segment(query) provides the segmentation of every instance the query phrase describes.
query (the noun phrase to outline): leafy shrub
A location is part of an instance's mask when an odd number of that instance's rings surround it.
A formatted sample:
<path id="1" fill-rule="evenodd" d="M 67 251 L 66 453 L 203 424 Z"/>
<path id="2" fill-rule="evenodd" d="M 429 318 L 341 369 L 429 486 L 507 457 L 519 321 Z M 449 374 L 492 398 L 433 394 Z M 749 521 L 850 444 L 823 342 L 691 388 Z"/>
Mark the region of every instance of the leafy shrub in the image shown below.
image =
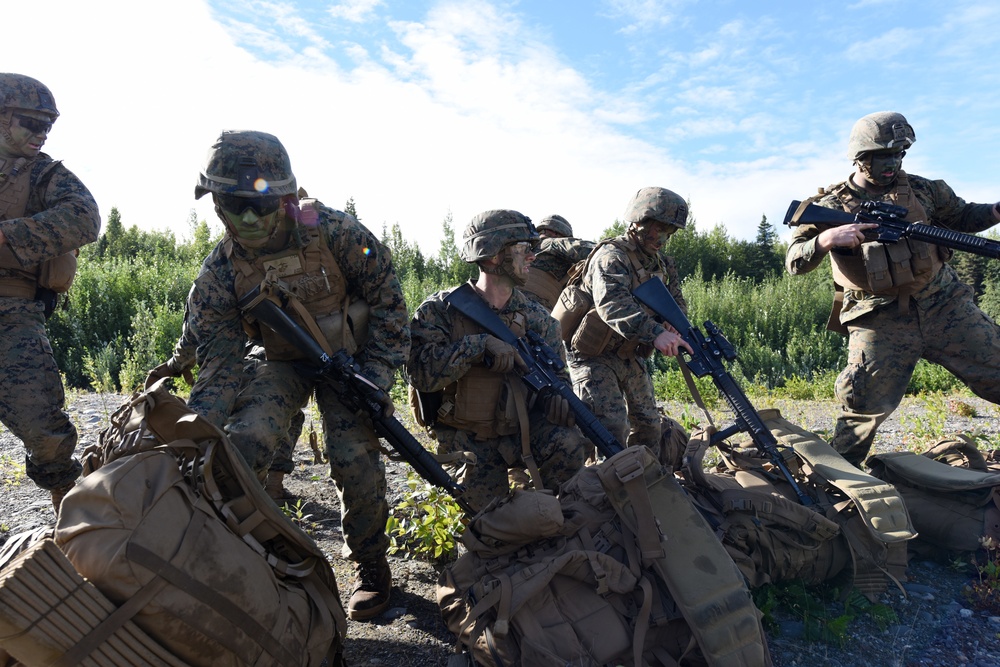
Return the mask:
<path id="1" fill-rule="evenodd" d="M 464 530 L 464 513 L 446 493 L 410 471 L 407 480 L 408 491 L 394 509 L 387 522 L 386 531 L 390 538 L 390 553 L 405 552 L 439 561 L 451 560 L 457 553 L 456 539 Z"/>

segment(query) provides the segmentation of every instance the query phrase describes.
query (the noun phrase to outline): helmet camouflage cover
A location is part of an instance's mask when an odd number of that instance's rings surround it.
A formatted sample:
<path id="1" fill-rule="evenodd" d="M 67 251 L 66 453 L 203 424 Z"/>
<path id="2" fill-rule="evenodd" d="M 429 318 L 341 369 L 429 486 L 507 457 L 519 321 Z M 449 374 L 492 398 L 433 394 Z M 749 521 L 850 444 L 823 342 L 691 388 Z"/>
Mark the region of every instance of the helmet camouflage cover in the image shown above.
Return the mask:
<path id="1" fill-rule="evenodd" d="M 205 164 L 200 173 L 195 191 L 196 200 L 208 192 L 248 197 L 271 195 L 283 196 L 297 193 L 297 185 L 286 150 L 276 136 L 264 132 L 241 130 L 224 130 L 209 149 Z"/>
<path id="2" fill-rule="evenodd" d="M 572 226 L 562 215 L 555 214 L 544 217 L 541 222 L 536 226 L 536 230 L 540 232 L 544 230 L 548 230 L 561 236 L 570 238 L 573 234 Z"/>
<path id="3" fill-rule="evenodd" d="M 664 223 L 680 229 L 685 228 L 688 215 L 688 208 L 686 202 L 677 194 L 667 189 L 659 187 L 646 187 L 639 190 L 630 201 L 625 212 L 625 223 L 629 225 L 640 226 L 650 221 Z"/>
<path id="4" fill-rule="evenodd" d="M 0 73 L 0 113 L 10 109 L 23 109 L 48 114 L 54 119 L 59 116 L 51 91 L 43 84 L 35 79 L 24 75 L 12 73 Z"/>
<path id="5" fill-rule="evenodd" d="M 913 128 L 902 114 L 895 112 L 883 111 L 867 115 L 858 120 L 852 128 L 848 144 L 848 157 L 852 160 L 856 160 L 863 154 L 867 152 L 896 148 L 906 149 L 915 142 L 915 134 Z"/>
<path id="6" fill-rule="evenodd" d="M 471 263 L 490 258 L 498 254 L 507 245 L 524 241 L 536 242 L 539 237 L 529 218 L 515 210 L 489 210 L 474 216 L 465 230 L 463 236 L 463 245 L 460 255 L 463 260 Z"/>

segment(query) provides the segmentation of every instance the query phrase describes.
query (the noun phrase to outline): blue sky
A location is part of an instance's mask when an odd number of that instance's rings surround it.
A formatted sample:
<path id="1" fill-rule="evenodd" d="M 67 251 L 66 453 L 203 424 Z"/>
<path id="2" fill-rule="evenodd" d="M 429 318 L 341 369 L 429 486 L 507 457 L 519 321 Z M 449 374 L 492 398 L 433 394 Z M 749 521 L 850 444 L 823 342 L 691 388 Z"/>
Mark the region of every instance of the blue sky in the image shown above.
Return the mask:
<path id="1" fill-rule="evenodd" d="M 193 186 L 207 147 L 222 127 L 271 131 L 285 142 L 301 186 L 338 209 L 352 196 L 363 222 L 376 232 L 395 223 L 427 252 L 436 252 L 442 220 L 451 213 L 458 235 L 472 215 L 490 208 L 514 208 L 537 220 L 553 212 L 566 216 L 580 236 L 595 237 L 616 219 L 635 190 L 652 184 L 667 187 L 690 199 L 700 229 L 723 223 L 731 236 L 752 239 L 763 214 L 778 228 L 788 204 L 846 176 L 852 167 L 845 156 L 847 136 L 855 119 L 878 110 L 901 111 L 915 128 L 917 139 L 903 165 L 910 172 L 944 180 L 969 201 L 995 201 L 1000 195 L 993 155 L 1000 151 L 1000 68 L 995 67 L 1000 9 L 998 3 L 873 0 L 846 2 L 631 0 L 522 1 L 474 0 L 349 0 L 342 2 L 175 0 L 167 3 L 49 0 L 41 12 L 25 1 L 5 7 L 4 69 L 36 76 L 52 89 L 63 115 L 44 149 L 79 174 L 96 195 L 104 216 L 116 205 L 126 224 L 187 234 L 190 214 L 215 222 L 210 204 L 193 200 Z"/>

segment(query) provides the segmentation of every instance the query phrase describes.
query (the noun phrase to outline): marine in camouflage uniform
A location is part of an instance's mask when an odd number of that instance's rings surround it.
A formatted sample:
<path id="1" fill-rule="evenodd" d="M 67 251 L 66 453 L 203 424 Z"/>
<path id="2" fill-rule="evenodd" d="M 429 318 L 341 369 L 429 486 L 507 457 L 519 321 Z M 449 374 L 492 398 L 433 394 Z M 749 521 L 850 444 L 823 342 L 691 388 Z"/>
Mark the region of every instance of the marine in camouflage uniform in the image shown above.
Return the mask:
<path id="1" fill-rule="evenodd" d="M 570 269 L 579 262 L 584 261 L 596 245 L 593 241 L 573 237 L 572 225 L 564 218 L 556 213 L 545 217 L 536 227 L 540 239 L 526 284 L 520 289 L 524 294 L 541 304 L 551 312 L 561 291 L 565 287 Z"/>
<path id="2" fill-rule="evenodd" d="M 40 151 L 59 113 L 49 89 L 36 80 L 20 74 L 0 73 L 0 333 L 0 419 L 24 444 L 26 451 L 26 475 L 40 487 L 51 491 L 55 511 L 83 469 L 74 455 L 78 434 L 64 409 L 64 388 L 45 328 L 45 319 L 55 304 L 55 292 L 67 286 L 75 266 L 75 251 L 98 238 L 100 223 L 98 207 L 89 190 L 70 170 Z"/>
<path id="3" fill-rule="evenodd" d="M 972 288 L 962 283 L 948 262 L 951 250 L 907 239 L 891 245 L 864 241 L 863 231 L 875 224 L 854 224 L 822 229 L 810 224 L 796 227 L 786 257 L 786 269 L 794 275 L 814 270 L 829 253 L 839 294 L 830 327 L 849 334 L 848 364 L 836 381 L 836 394 L 842 406 L 831 443 L 850 463 L 860 466 L 868 453 L 879 425 L 898 407 L 920 357 L 943 366 L 967 384 L 979 396 L 1000 404 L 1000 328 L 975 305 Z M 853 212 L 866 200 L 883 201 L 908 208 L 907 219 L 966 233 L 982 232 L 1000 221 L 1000 205 L 966 203 L 942 180 L 931 180 L 902 171 L 901 164 L 906 149 L 916 140 L 913 129 L 900 113 L 878 112 L 861 118 L 852 128 L 848 153 L 856 169 L 847 180 L 821 190 L 811 201 L 828 208 Z"/>
<path id="4" fill-rule="evenodd" d="M 426 425 L 438 443 L 438 454 L 471 452 L 476 461 L 465 465 L 460 483 L 466 485 L 465 499 L 478 509 L 508 492 L 508 474 L 511 468 L 527 468 L 544 488 L 554 490 L 582 467 L 585 438 L 575 426 L 567 401 L 558 395 L 531 405 L 520 376 L 525 365 L 515 348 L 488 333 L 444 302 L 453 289 L 433 294 L 419 306 L 411 322 L 412 347 L 406 370 L 410 383 L 424 402 L 440 406 Z M 537 235 L 528 217 L 511 210 L 490 210 L 475 216 L 465 231 L 461 257 L 480 266 L 480 274 L 473 287 L 515 333 L 537 332 L 554 350 L 562 350 L 558 324 L 543 307 L 526 297 L 518 288 L 529 272 Z"/>
<path id="5" fill-rule="evenodd" d="M 665 188 L 647 187 L 638 191 L 626 208 L 625 219 L 628 229 L 625 235 L 601 242 L 591 254 L 583 270 L 581 286 L 594 305 L 573 336 L 568 355 L 575 392 L 619 442 L 650 447 L 656 452 L 661 440 L 661 422 L 646 361 L 656 349 L 667 356 L 676 356 L 679 346 L 688 346 L 669 325 L 663 324 L 631 294 L 633 289 L 650 278 L 661 278 L 682 310 L 687 311 L 674 261 L 660 251 L 673 232 L 686 226 L 688 207 L 681 197 Z"/>
<path id="6" fill-rule="evenodd" d="M 280 303 L 301 326 L 317 326 L 331 349 L 345 348 L 359 364 L 363 374 L 387 392 L 409 352 L 408 314 L 390 256 L 374 235 L 351 216 L 313 200 L 297 201 L 295 180 L 286 151 L 277 138 L 264 132 L 224 131 L 212 146 L 196 190 L 196 198 L 211 192 L 227 234 L 206 259 L 187 299 L 188 323 L 197 346 L 196 359 L 201 370 L 189 398 L 189 407 L 224 428 L 251 468 L 263 478 L 294 415 L 304 407 L 313 391 L 323 420 L 326 450 L 342 507 L 341 521 L 345 542 L 344 555 L 356 563 L 355 585 L 347 610 L 355 620 L 374 618 L 388 606 L 392 580 L 385 554 L 389 543 L 384 531 L 388 515 L 385 472 L 372 423 L 344 406 L 329 386 L 310 375 L 302 353 L 240 308 L 237 301 L 256 287 Z M 245 377 L 245 346 L 249 336 L 263 340 L 267 359 L 254 365 L 250 379 Z M 361 301 L 370 326 L 346 320 Z"/>

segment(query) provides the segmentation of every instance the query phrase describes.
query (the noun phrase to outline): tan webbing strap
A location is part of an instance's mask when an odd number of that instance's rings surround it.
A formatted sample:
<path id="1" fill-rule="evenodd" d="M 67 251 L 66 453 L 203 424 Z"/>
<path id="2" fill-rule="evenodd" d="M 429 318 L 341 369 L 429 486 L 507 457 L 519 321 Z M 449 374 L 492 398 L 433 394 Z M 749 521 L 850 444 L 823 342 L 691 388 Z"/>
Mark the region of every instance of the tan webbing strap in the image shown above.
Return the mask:
<path id="1" fill-rule="evenodd" d="M 691 394 L 697 406 L 703 411 L 710 426 L 715 430 L 715 424 L 708 410 L 694 381 L 692 374 L 680 354 L 676 357 L 682 372 L 683 376 Z"/>
<path id="2" fill-rule="evenodd" d="M 638 584 L 642 591 L 643 596 L 642 603 L 635 620 L 635 627 L 633 639 L 633 653 L 634 665 L 643 665 L 642 656 L 646 633 L 648 628 L 653 596 L 651 583 L 648 577 L 644 575 L 640 579 Z"/>
<path id="3" fill-rule="evenodd" d="M 521 458 L 525 464 L 535 489 L 540 490 L 545 488 L 531 448 L 530 437 L 530 425 L 526 401 L 526 390 L 523 382 L 507 382 L 508 389 L 516 407 L 519 425 L 521 446 Z"/>
<path id="4" fill-rule="evenodd" d="M 641 450 L 636 449 L 632 455 L 624 457 L 617 455 L 608 460 L 611 464 L 618 482 L 632 501 L 631 506 L 635 515 L 637 527 L 636 533 L 640 548 L 640 555 L 644 563 L 665 557 L 660 541 L 660 531 L 653 513 L 642 463 Z M 600 470 L 601 477 L 605 476 L 605 470 Z M 631 451 L 627 449 L 619 454 Z M 604 488 L 609 488 L 606 483 Z"/>
<path id="5" fill-rule="evenodd" d="M 99 646 L 149 604 L 169 582 L 166 578 L 156 576 L 106 618 L 81 640 L 56 661 L 50 667 L 73 667 L 80 664 Z M 208 516 L 200 511 L 194 511 L 191 519 L 184 533 L 184 539 L 173 558 L 178 562 L 184 562 L 192 555 L 199 536 L 207 523 Z M 132 550 L 136 545 L 129 543 L 127 550 L 128 559 L 137 562 L 132 556 Z M 140 561 L 141 565 L 157 575 L 157 571 Z"/>

